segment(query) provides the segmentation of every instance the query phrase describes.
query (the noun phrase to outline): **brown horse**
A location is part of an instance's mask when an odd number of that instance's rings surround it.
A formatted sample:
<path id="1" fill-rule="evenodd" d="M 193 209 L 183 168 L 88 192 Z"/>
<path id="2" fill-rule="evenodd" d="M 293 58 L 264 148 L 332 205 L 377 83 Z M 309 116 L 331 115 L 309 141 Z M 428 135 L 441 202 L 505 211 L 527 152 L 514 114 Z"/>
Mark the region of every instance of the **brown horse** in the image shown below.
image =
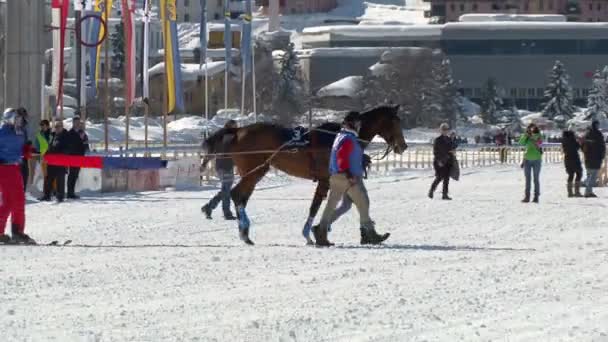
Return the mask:
<path id="1" fill-rule="evenodd" d="M 317 186 L 303 233 L 308 243 L 312 242 L 309 233 L 314 219 L 329 189 L 329 160 L 333 139 L 342 126 L 336 123 L 326 123 L 307 132 L 310 144 L 295 151 L 285 149 L 286 143 L 285 128 L 273 124 L 257 123 L 245 127 L 233 129 L 221 129 L 206 140 L 203 146 L 207 154 L 203 162 L 203 166 L 215 157 L 218 151 L 222 151 L 232 158 L 241 177 L 240 182 L 231 190 L 231 196 L 237 209 L 240 237 L 246 244 L 254 245 L 249 236 L 250 221 L 245 210 L 247 203 L 257 184 L 265 175 L 271 166 L 293 176 L 318 181 Z M 380 106 L 361 114 L 362 121 L 359 136 L 361 144 L 365 148 L 376 135 L 380 135 L 388 145 L 387 154 L 390 149 L 400 154 L 408 147 L 402 133 L 400 118 L 397 116 L 398 106 Z M 227 135 L 232 136 L 226 147 Z"/>

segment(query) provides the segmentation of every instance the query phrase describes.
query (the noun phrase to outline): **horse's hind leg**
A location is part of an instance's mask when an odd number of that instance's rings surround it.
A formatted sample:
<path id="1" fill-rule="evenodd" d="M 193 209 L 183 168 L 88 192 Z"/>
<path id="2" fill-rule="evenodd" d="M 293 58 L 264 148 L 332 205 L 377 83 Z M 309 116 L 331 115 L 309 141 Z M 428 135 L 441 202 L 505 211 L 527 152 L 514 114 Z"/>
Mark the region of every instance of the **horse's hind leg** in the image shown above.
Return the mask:
<path id="1" fill-rule="evenodd" d="M 320 179 L 316 188 L 313 200 L 310 207 L 309 212 L 309 216 L 307 220 L 303 229 L 302 234 L 307 241 L 307 245 L 313 245 L 314 243 L 310 236 L 312 225 L 320 207 L 323 201 L 326 197 L 329 189 L 329 183 L 327 179 Z"/>
<path id="2" fill-rule="evenodd" d="M 246 244 L 253 245 L 253 241 L 249 237 L 250 221 L 246 212 L 246 206 L 249 199 L 254 190 L 256 185 L 264 176 L 269 171 L 269 166 L 265 166 L 248 174 L 243 178 L 240 181 L 231 191 L 231 196 L 237 210 L 237 214 L 240 239 L 246 243 Z"/>

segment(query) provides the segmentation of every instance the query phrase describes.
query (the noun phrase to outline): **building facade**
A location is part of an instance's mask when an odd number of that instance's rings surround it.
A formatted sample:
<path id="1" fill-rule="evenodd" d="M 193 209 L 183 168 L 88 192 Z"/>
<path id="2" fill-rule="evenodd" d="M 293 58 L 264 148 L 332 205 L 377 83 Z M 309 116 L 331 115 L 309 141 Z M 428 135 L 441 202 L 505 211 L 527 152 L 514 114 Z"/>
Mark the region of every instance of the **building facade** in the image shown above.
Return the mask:
<path id="1" fill-rule="evenodd" d="M 459 17 L 464 14 L 485 13 L 535 14 L 559 14 L 566 15 L 569 21 L 596 22 L 608 21 L 608 1 L 602 0 L 423 0 L 431 3 L 431 10 L 427 15 L 438 18 L 438 22 L 453 22 L 458 21 Z"/>
<path id="2" fill-rule="evenodd" d="M 337 0 L 279 0 L 280 13 L 285 14 L 300 14 L 304 13 L 327 12 L 337 7 Z M 269 0 L 256 0 L 256 5 L 261 6 L 264 13 L 268 13 Z"/>
<path id="3" fill-rule="evenodd" d="M 443 25 L 365 27 L 366 33 L 356 35 L 352 27 L 337 26 L 303 30 L 302 46 L 308 48 L 310 61 L 303 61 L 302 66 L 310 65 L 308 78 L 314 88 L 331 83 L 350 75 L 364 75 L 364 65 L 371 66 L 373 59 L 363 53 L 373 47 L 381 52 L 396 47 L 423 47 L 439 49 L 450 59 L 454 79 L 462 93 L 467 97 L 477 102 L 481 100 L 483 87 L 489 78 L 495 79 L 501 95 L 507 104 L 513 104 L 522 109 L 537 110 L 542 104 L 548 75 L 556 60 L 561 61 L 567 69 L 576 105 L 585 106 L 594 71 L 608 65 L 608 23 L 542 22 L 456 22 Z"/>

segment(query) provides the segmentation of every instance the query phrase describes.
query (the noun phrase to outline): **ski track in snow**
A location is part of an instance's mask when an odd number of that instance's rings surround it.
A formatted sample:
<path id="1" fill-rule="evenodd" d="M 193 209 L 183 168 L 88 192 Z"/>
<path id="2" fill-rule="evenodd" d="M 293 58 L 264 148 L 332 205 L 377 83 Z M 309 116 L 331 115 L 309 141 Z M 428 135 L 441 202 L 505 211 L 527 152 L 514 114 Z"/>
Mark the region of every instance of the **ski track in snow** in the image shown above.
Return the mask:
<path id="1" fill-rule="evenodd" d="M 377 231 L 393 233 L 384 247 L 359 247 L 356 211 L 343 216 L 329 236 L 338 246 L 328 249 L 305 247 L 300 233 L 315 186 L 309 182 L 284 178 L 253 195 L 249 207 L 256 247 L 241 245 L 234 222 L 204 220 L 199 208 L 216 189 L 112 195 L 92 194 L 79 201 L 57 205 L 41 203 L 27 205 L 28 231 L 41 242 L 73 239 L 73 247 L 0 247 L 0 341 L 564 341 L 608 341 L 608 292 L 607 189 L 597 189 L 600 200 L 565 199 L 565 177 L 561 166 L 545 166 L 542 172 L 543 195 L 539 205 L 520 203 L 524 176 L 518 167 L 493 167 L 463 176 L 461 182 L 452 182 L 453 202 L 426 199 L 431 173 L 408 173 L 374 177 L 368 181 Z"/>

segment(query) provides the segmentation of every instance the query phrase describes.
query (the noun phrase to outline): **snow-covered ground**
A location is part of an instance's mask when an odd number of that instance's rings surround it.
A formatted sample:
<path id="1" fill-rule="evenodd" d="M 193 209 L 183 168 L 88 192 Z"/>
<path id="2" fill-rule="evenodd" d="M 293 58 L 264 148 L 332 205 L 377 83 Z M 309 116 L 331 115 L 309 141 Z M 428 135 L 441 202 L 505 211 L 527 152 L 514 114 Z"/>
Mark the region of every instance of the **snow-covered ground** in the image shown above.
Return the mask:
<path id="1" fill-rule="evenodd" d="M 0 247 L 1 341 L 508 341 L 608 341 L 608 290 L 607 189 L 597 189 L 600 199 L 565 199 L 565 177 L 561 166 L 546 166 L 542 173 L 543 194 L 540 204 L 520 204 L 523 176 L 518 167 L 496 167 L 480 170 L 466 170 L 461 181 L 452 185 L 453 202 L 426 199 L 431 172 L 412 172 L 376 177 L 368 181 L 373 216 L 379 230 L 393 233 L 385 247 L 359 247 L 356 212 L 349 213 L 335 225 L 330 237 L 338 246 L 327 249 L 304 247 L 300 232 L 313 190 L 313 183 L 276 176 L 261 184 L 249 203 L 256 247 L 245 247 L 238 241 L 235 224 L 218 219 L 209 222 L 202 217 L 199 207 L 217 190 L 213 185 L 198 191 L 169 191 L 115 195 L 90 195 L 75 203 L 27 205 L 28 232 L 40 241 L 73 239 L 72 247 Z"/>

